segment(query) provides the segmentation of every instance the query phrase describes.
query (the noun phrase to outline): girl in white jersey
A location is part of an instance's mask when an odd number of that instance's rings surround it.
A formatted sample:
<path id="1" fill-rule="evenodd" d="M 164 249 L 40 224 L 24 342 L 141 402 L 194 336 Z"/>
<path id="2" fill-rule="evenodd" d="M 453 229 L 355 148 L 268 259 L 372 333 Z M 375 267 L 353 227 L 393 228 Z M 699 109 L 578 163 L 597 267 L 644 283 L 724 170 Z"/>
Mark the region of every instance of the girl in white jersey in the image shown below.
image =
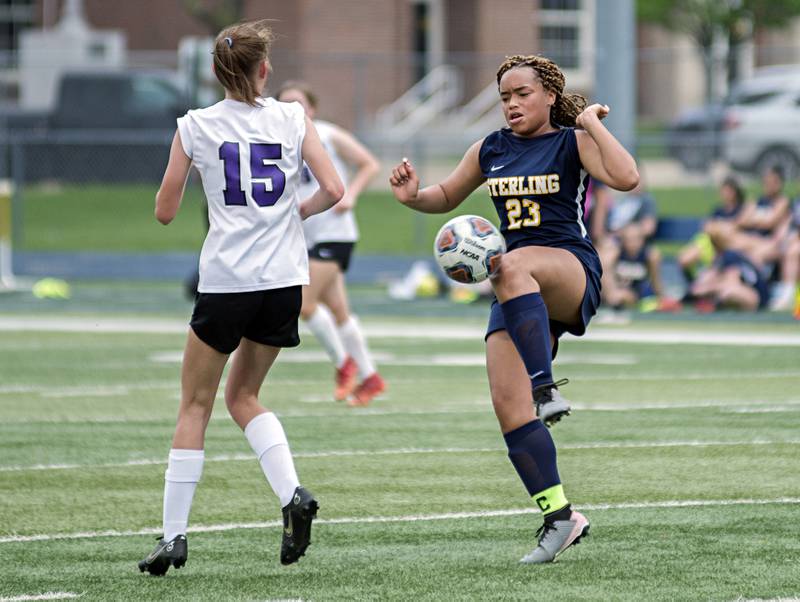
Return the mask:
<path id="1" fill-rule="evenodd" d="M 315 128 L 299 106 L 261 98 L 269 72 L 268 51 L 272 35 L 264 20 L 229 26 L 215 38 L 214 72 L 225 89 L 225 99 L 208 108 L 191 111 L 179 120 L 163 181 L 156 197 L 155 217 L 163 224 L 171 223 L 179 208 L 191 164 L 201 173 L 211 226 L 201 252 L 198 294 L 183 358 L 181 403 L 165 478 L 163 517 L 164 532 L 154 551 L 138 564 L 141 571 L 160 576 L 185 564 L 187 556 L 186 528 L 193 494 L 202 471 L 204 436 L 222 374 L 230 353 L 236 350 L 225 388 L 225 401 L 232 418 L 242 428 L 282 506 L 284 526 L 280 556 L 282 564 L 292 564 L 303 555 L 310 541 L 310 526 L 319 506 L 309 491 L 300 486 L 283 428 L 275 415 L 258 403 L 259 388 L 281 348 L 299 345 L 297 329 L 303 285 L 308 284 L 308 266 L 301 220 L 331 207 L 343 196 L 344 188 L 321 143 Z M 320 184 L 316 192 L 301 203 L 297 193 L 304 160 Z"/>
<path id="2" fill-rule="evenodd" d="M 357 320 L 350 312 L 344 279 L 358 234 L 353 210 L 358 197 L 369 181 L 381 169 L 378 160 L 350 133 L 329 122 L 314 120 L 321 139 L 337 170 L 346 183 L 346 194 L 334 208 L 306 220 L 303 225 L 307 246 L 309 250 L 310 284 L 303 289 L 302 318 L 323 346 L 336 367 L 336 384 L 334 396 L 337 401 L 347 399 L 350 406 L 367 406 L 374 397 L 385 391 L 387 385 L 378 373 Z M 297 81 L 286 81 L 276 96 L 281 102 L 300 102 L 310 120 L 316 117 L 317 97 L 306 83 Z M 312 175 L 304 170 L 300 190 L 310 195 L 319 185 Z M 350 167 L 355 171 L 351 180 L 346 179 Z"/>

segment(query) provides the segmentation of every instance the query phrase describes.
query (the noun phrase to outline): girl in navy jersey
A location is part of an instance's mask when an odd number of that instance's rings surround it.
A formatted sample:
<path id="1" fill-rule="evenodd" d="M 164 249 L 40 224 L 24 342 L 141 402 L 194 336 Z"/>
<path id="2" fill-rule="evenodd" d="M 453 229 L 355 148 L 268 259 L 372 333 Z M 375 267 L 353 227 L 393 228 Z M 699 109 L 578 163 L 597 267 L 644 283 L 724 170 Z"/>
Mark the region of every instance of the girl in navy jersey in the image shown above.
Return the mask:
<path id="1" fill-rule="evenodd" d="M 420 189 L 415 169 L 406 159 L 394 168 L 390 180 L 396 199 L 414 209 L 430 213 L 444 213 L 454 209 L 481 184 L 485 184 L 498 212 L 508 249 L 492 282 L 497 300 L 492 306 L 486 338 L 487 369 L 494 409 L 507 444 L 510 460 L 544 516 L 537 547 L 521 561 L 525 563 L 548 563 L 588 532 L 589 524 L 584 515 L 572 510 L 564 494 L 557 469 L 555 445 L 544 423 L 552 424 L 569 411 L 569 404 L 560 394 L 552 378 L 551 363 L 559 336 L 565 332 L 582 335 L 599 302 L 601 266 L 583 223 L 583 203 L 589 175 L 618 190 L 634 189 L 639 178 L 635 161 L 601 123 L 610 108 L 595 103 L 587 108 L 585 98 L 564 93 L 564 76 L 556 64 L 540 56 L 515 56 L 507 58 L 496 73 L 503 112 L 508 125 L 472 145 L 452 174 L 439 184 Z"/>
<path id="2" fill-rule="evenodd" d="M 342 197 L 344 188 L 313 126 L 299 105 L 261 98 L 269 72 L 268 50 L 272 35 L 265 21 L 229 26 L 215 38 L 213 71 L 225 89 L 225 99 L 211 107 L 191 111 L 179 120 L 164 178 L 156 197 L 155 217 L 163 224 L 170 223 L 179 209 L 187 176 L 193 164 L 200 173 L 208 205 L 210 228 L 201 253 L 198 293 L 183 358 L 181 401 L 165 478 L 163 513 L 164 532 L 154 551 L 138 564 L 141 571 L 163 576 L 171 565 L 179 569 L 187 560 L 186 528 L 194 490 L 203 470 L 204 436 L 223 371 L 230 354 L 237 349 L 225 386 L 225 401 L 232 418 L 243 430 L 281 504 L 284 524 L 280 556 L 283 565 L 298 561 L 310 542 L 310 528 L 318 506 L 310 492 L 300 486 L 283 428 L 275 415 L 259 404 L 258 395 L 263 381 L 281 348 L 299 345 L 298 326 L 302 286 L 308 283 L 308 266 L 301 219 L 328 209 Z M 321 185 L 313 195 L 299 203 L 298 189 L 304 160 Z"/>
<path id="3" fill-rule="evenodd" d="M 713 244 L 708 234 L 704 231 L 694 236 L 690 243 L 682 248 L 678 256 L 678 263 L 687 282 L 690 286 L 696 276 L 697 268 L 701 266 L 709 266 L 714 259 L 715 251 Z M 732 221 L 736 219 L 744 206 L 746 199 L 745 191 L 735 177 L 727 176 L 720 185 L 719 190 L 720 205 L 716 206 L 709 217 L 706 226 L 718 221 Z"/>

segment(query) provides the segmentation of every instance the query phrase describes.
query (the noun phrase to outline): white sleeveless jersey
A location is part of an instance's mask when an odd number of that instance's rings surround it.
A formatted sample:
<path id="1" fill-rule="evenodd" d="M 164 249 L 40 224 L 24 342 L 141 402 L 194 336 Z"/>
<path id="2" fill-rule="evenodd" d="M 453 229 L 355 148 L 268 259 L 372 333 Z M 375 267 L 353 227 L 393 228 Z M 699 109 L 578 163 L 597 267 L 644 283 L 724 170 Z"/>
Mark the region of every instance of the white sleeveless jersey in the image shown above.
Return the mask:
<path id="1" fill-rule="evenodd" d="M 332 208 L 321 213 L 308 217 L 303 223 L 303 227 L 307 245 L 309 249 L 318 243 L 331 242 L 354 242 L 358 240 L 358 232 L 356 222 L 352 211 L 338 212 Z M 343 183 L 347 186 L 348 180 L 348 166 L 339 156 L 333 143 L 333 132 L 335 128 L 331 123 L 315 119 L 314 124 L 319 134 L 322 143 Z M 301 176 L 301 184 L 299 194 L 301 199 L 308 198 L 319 188 L 319 184 L 305 164 Z"/>
<path id="2" fill-rule="evenodd" d="M 259 106 L 253 107 L 242 102 L 226 99 L 210 107 L 191 111 L 177 121 L 184 150 L 200 173 L 208 205 L 210 228 L 202 248 L 198 291 L 206 293 L 239 292 L 273 289 L 308 283 L 308 260 L 298 207 L 298 190 L 302 165 L 301 149 L 305 133 L 304 110 L 297 103 L 280 103 L 273 99 L 258 99 Z"/>

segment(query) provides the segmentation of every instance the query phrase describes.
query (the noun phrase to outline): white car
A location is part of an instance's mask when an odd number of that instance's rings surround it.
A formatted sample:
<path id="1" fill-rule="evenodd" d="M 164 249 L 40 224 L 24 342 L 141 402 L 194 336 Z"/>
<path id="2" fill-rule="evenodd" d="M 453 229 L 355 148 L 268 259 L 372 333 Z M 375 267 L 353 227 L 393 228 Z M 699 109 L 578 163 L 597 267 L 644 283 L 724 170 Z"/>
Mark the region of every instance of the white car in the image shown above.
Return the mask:
<path id="1" fill-rule="evenodd" d="M 800 76 L 792 78 L 791 85 L 778 87 L 764 86 L 762 94 L 752 94 L 747 102 L 732 105 L 725 110 L 722 148 L 724 157 L 733 169 L 751 173 L 762 173 L 765 168 L 777 165 L 782 167 L 787 181 L 800 175 Z"/>

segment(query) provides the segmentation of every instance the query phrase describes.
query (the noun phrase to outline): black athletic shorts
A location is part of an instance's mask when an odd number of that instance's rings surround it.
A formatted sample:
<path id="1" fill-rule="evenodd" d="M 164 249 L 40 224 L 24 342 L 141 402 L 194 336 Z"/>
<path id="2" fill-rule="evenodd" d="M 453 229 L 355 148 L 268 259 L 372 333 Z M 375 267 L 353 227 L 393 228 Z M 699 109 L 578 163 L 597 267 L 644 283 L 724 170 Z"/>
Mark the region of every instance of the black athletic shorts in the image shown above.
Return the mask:
<path id="1" fill-rule="evenodd" d="M 334 261 L 339 265 L 342 272 L 346 272 L 349 266 L 355 243 L 351 242 L 322 242 L 315 245 L 308 251 L 309 257 L 315 259 L 323 261 Z"/>
<path id="2" fill-rule="evenodd" d="M 221 353 L 230 354 L 237 348 L 242 337 L 261 344 L 277 347 L 295 347 L 299 345 L 298 322 L 302 300 L 302 287 L 299 285 L 291 287 L 259 291 L 230 293 L 198 293 L 190 325 L 194 332 L 201 340 Z"/>

